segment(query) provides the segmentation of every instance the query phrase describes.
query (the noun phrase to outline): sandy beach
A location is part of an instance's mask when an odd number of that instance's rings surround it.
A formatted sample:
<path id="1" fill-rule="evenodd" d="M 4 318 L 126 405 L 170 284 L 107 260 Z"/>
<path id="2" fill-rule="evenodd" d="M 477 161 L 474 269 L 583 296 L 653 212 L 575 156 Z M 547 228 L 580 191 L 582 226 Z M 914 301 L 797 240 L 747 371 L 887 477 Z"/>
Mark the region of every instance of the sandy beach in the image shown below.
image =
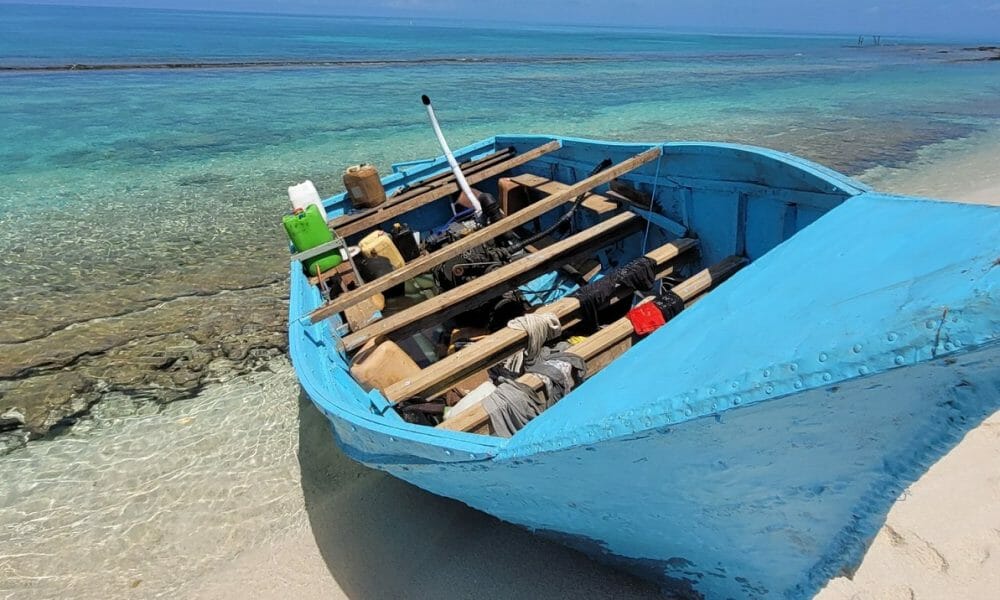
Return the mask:
<path id="1" fill-rule="evenodd" d="M 324 492 L 310 496 L 309 524 L 268 545 L 246 551 L 229 563 L 186 585 L 179 596 L 211 599 L 313 597 L 336 598 L 661 598 L 655 587 L 450 500 L 436 497 L 384 475 L 355 466 L 336 449 L 328 446 L 317 414 L 308 438 L 300 439 L 300 456 L 330 480 L 312 482 Z M 998 412 L 967 436 L 965 440 L 906 491 L 894 507 L 855 575 L 832 579 L 816 600 L 988 599 L 1000 586 L 1000 416 Z"/>
<path id="2" fill-rule="evenodd" d="M 858 569 L 852 576 L 835 578 L 816 596 L 818 600 L 994 598 L 1000 588 L 1000 415 L 999 411 L 967 434 L 963 441 L 906 490 L 896 502 Z M 870 172 L 868 178 L 880 189 L 974 203 L 1000 205 L 1000 174 L 994 161 L 999 143 L 993 138 L 978 148 L 966 147 L 947 153 L 937 160 L 921 160 L 906 170 Z"/>
<path id="3" fill-rule="evenodd" d="M 334 446 L 323 417 L 305 399 L 301 399 L 298 455 L 302 478 L 302 510 L 309 522 L 269 544 L 247 550 L 230 562 L 179 589 L 178 597 L 215 599 L 347 598 L 616 598 L 661 598 L 656 586 L 600 564 L 582 555 L 451 500 L 437 497 L 387 475 L 354 464 Z"/>

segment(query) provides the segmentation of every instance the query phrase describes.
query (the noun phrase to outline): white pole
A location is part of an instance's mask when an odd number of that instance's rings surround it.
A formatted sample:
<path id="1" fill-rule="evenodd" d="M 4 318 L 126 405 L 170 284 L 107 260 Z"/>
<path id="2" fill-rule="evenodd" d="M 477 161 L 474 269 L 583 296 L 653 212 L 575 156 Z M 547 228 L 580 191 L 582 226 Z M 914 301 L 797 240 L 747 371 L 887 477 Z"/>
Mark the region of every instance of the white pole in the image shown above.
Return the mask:
<path id="1" fill-rule="evenodd" d="M 422 102 L 426 107 L 430 120 L 439 143 L 446 157 L 455 176 L 460 188 L 473 205 L 477 217 L 482 213 L 482 209 L 479 200 L 472 190 L 464 176 L 445 139 L 436 118 L 430 99 L 427 95 L 422 95 Z"/>

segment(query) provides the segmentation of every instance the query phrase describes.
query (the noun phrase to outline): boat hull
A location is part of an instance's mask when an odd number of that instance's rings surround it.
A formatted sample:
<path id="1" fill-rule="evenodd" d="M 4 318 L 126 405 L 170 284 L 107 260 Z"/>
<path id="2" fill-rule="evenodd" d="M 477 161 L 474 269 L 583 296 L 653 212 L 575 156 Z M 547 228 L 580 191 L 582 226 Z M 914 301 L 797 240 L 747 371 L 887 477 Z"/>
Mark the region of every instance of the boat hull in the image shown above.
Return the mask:
<path id="1" fill-rule="evenodd" d="M 594 376 L 508 440 L 410 425 L 399 420 L 376 391 L 366 395 L 355 387 L 329 328 L 295 318 L 317 303 L 316 292 L 293 276 L 290 333 L 291 355 L 305 391 L 329 419 L 338 443 L 356 460 L 655 579 L 676 592 L 710 598 L 809 598 L 831 577 L 856 565 L 899 494 L 985 417 L 1000 408 L 999 209 L 879 195 L 808 166 L 798 178 L 783 171 L 795 163 L 778 161 L 790 199 L 805 178 L 829 177 L 828 188 L 801 191 L 815 207 L 837 189 L 846 199 L 814 214 L 795 210 L 792 218 L 809 220 L 776 248 L 756 243 L 766 231 L 788 226 L 789 210 L 777 211 L 785 203 L 752 204 L 768 173 L 760 164 L 746 176 L 756 180 L 726 196 L 722 182 L 708 196 L 680 192 L 672 218 L 711 234 L 711 212 L 730 202 L 759 221 L 742 233 L 747 254 L 762 248 L 752 264 Z M 730 248 L 709 246 L 708 253 L 732 253 Z M 719 225 L 741 236 L 739 223 Z"/>
<path id="2" fill-rule="evenodd" d="M 454 463 L 388 464 L 379 458 L 355 454 L 355 458 L 434 493 L 450 497 L 662 583 L 666 589 L 714 598 L 810 598 L 832 577 L 858 563 L 891 506 L 909 484 L 959 441 L 964 433 L 1000 406 L 1000 349 L 992 348 L 968 354 L 955 362 L 944 358 L 754 405 L 616 439 L 528 457 Z"/>

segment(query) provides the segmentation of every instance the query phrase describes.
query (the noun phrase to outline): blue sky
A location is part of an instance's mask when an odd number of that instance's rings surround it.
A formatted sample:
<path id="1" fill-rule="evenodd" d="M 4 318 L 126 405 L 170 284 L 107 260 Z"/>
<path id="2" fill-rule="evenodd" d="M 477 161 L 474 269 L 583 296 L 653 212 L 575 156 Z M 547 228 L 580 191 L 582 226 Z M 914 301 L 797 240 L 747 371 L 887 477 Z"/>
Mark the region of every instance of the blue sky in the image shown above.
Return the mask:
<path id="1" fill-rule="evenodd" d="M 238 11 L 357 15 L 421 18 L 449 18 L 568 24 L 636 25 L 708 31 L 748 30 L 859 33 L 891 35 L 933 35 L 954 38 L 994 38 L 1000 43 L 1000 0 L 836 0 L 821 2 L 801 0 L 366 0 L 349 2 L 337 0 L 16 0 L 23 4 L 68 4 Z"/>

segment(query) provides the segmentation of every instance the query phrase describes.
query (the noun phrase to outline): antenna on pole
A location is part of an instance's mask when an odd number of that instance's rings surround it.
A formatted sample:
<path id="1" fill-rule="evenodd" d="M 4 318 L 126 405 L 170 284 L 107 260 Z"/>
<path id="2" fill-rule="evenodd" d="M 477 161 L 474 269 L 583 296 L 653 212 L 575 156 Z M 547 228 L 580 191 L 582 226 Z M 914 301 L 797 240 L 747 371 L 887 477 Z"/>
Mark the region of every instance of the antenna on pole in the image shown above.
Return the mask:
<path id="1" fill-rule="evenodd" d="M 460 188 L 473 205 L 477 218 L 482 212 L 482 208 L 478 198 L 469 185 L 451 151 L 437 121 L 429 96 L 423 94 L 420 99 L 425 106 L 435 134 L 456 179 Z"/>

